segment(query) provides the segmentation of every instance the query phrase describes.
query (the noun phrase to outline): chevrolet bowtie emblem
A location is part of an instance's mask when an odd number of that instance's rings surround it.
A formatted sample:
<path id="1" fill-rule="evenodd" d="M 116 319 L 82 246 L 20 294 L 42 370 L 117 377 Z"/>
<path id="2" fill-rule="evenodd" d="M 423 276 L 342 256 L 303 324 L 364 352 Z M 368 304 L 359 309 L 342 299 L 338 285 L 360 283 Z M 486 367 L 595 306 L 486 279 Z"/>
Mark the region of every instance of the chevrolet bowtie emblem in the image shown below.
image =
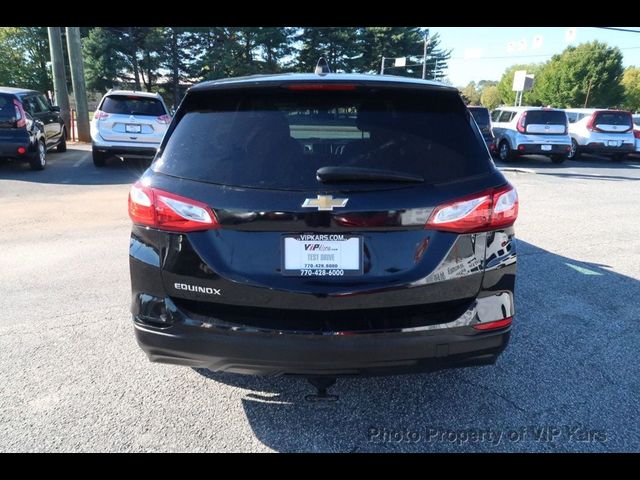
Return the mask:
<path id="1" fill-rule="evenodd" d="M 302 207 L 307 208 L 316 208 L 320 211 L 332 211 L 334 208 L 345 207 L 348 201 L 348 198 L 338 198 L 334 199 L 331 195 L 318 195 L 317 198 L 307 198 L 302 205 Z"/>

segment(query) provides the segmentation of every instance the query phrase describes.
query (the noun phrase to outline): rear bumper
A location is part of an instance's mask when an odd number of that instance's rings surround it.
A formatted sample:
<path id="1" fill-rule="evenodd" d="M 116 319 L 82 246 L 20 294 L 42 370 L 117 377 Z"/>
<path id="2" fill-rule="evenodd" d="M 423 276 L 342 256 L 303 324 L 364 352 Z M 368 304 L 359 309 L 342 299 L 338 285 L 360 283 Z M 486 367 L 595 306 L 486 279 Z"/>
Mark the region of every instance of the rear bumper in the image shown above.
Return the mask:
<path id="1" fill-rule="evenodd" d="M 635 150 L 635 144 L 631 143 L 626 143 L 618 147 L 607 146 L 605 143 L 597 142 L 593 142 L 579 147 L 581 152 L 588 153 L 608 155 L 633 153 Z"/>
<path id="2" fill-rule="evenodd" d="M 191 327 L 181 324 L 162 329 L 155 329 L 134 320 L 137 342 L 152 362 L 158 362 L 252 375 L 383 375 L 437 370 L 447 368 L 474 366 L 493 364 L 508 344 L 510 333 L 509 328 L 493 332 L 476 332 L 468 334 L 421 332 L 377 333 L 350 335 L 307 335 L 254 332 L 241 332 L 216 328 Z"/>
<path id="3" fill-rule="evenodd" d="M 23 147 L 27 152 L 31 150 L 31 142 L 25 130 L 25 135 L 11 135 L 7 137 L 0 136 L 0 157 L 8 157 L 28 160 L 28 154 L 18 154 L 18 148 Z"/>
<path id="4" fill-rule="evenodd" d="M 105 145 L 101 145 L 93 144 L 92 146 L 94 150 L 103 153 L 108 153 L 114 155 L 123 155 L 138 156 L 148 158 L 153 158 L 158 150 L 156 144 L 151 146 L 129 145 L 124 144 L 120 145 L 116 144 L 107 146 Z"/>
<path id="5" fill-rule="evenodd" d="M 517 146 L 517 150 L 519 154 L 557 155 L 565 155 L 569 153 L 570 145 L 566 144 L 550 144 L 551 150 L 543 150 L 542 147 L 548 144 L 521 144 Z"/>

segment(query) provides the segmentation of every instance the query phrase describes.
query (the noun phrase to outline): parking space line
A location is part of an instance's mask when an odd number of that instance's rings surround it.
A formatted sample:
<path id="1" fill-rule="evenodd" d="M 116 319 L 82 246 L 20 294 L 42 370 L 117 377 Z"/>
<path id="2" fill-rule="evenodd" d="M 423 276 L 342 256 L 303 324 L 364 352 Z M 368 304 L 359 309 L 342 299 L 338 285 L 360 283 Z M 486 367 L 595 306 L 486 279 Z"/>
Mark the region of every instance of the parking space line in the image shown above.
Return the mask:
<path id="1" fill-rule="evenodd" d="M 78 167 L 88 159 L 88 154 L 84 154 L 81 159 L 80 159 L 73 164 L 73 168 Z"/>

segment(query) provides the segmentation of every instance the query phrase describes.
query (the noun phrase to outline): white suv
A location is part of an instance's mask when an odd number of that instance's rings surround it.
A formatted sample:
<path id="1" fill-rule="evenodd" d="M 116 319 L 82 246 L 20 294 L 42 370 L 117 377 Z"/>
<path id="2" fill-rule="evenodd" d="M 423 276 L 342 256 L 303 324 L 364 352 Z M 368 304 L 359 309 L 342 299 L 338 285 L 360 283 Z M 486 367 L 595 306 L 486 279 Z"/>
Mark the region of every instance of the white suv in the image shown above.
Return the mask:
<path id="1" fill-rule="evenodd" d="M 518 155 L 535 154 L 549 156 L 554 163 L 561 163 L 566 159 L 571 147 L 571 142 L 568 132 L 568 122 L 564 111 L 555 109 L 538 107 L 501 107 L 491 112 L 492 128 L 499 157 L 501 161 L 506 162 L 512 160 Z"/>
<path id="2" fill-rule="evenodd" d="M 633 123 L 631 113 L 626 111 L 603 109 L 567 109 L 566 113 L 569 120 L 569 130 L 572 141 L 572 147 L 568 157 L 575 160 L 583 153 L 591 153 L 611 156 L 613 160 L 622 160 L 628 153 L 632 153 L 635 149 L 635 140 L 633 132 Z"/>
<path id="3" fill-rule="evenodd" d="M 110 90 L 101 100 L 91 123 L 91 129 L 93 162 L 96 167 L 104 167 L 108 157 L 115 155 L 149 158 L 153 158 L 171 120 L 168 110 L 161 96 L 155 93 L 121 90 Z"/>

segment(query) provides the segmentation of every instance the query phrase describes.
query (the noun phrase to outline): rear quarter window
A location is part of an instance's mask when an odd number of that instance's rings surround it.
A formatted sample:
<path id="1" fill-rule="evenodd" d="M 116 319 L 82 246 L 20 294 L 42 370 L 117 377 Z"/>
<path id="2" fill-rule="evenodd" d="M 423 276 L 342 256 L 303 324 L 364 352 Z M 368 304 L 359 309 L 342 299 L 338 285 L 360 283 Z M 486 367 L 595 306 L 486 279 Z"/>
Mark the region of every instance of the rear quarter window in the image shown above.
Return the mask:
<path id="1" fill-rule="evenodd" d="M 177 115 L 178 123 L 165 141 L 161 153 L 153 168 L 157 172 L 194 180 L 228 185 L 270 189 L 316 190 L 321 186 L 325 190 L 334 186 L 320 184 L 316 178 L 316 171 L 323 166 L 349 166 L 398 171 L 422 176 L 427 183 L 445 182 L 488 172 L 493 168 L 481 136 L 457 93 L 425 90 L 368 89 L 362 87 L 353 92 L 313 91 L 288 91 L 284 88 L 193 92 L 186 98 Z M 334 188 L 373 188 L 361 183 Z"/>

